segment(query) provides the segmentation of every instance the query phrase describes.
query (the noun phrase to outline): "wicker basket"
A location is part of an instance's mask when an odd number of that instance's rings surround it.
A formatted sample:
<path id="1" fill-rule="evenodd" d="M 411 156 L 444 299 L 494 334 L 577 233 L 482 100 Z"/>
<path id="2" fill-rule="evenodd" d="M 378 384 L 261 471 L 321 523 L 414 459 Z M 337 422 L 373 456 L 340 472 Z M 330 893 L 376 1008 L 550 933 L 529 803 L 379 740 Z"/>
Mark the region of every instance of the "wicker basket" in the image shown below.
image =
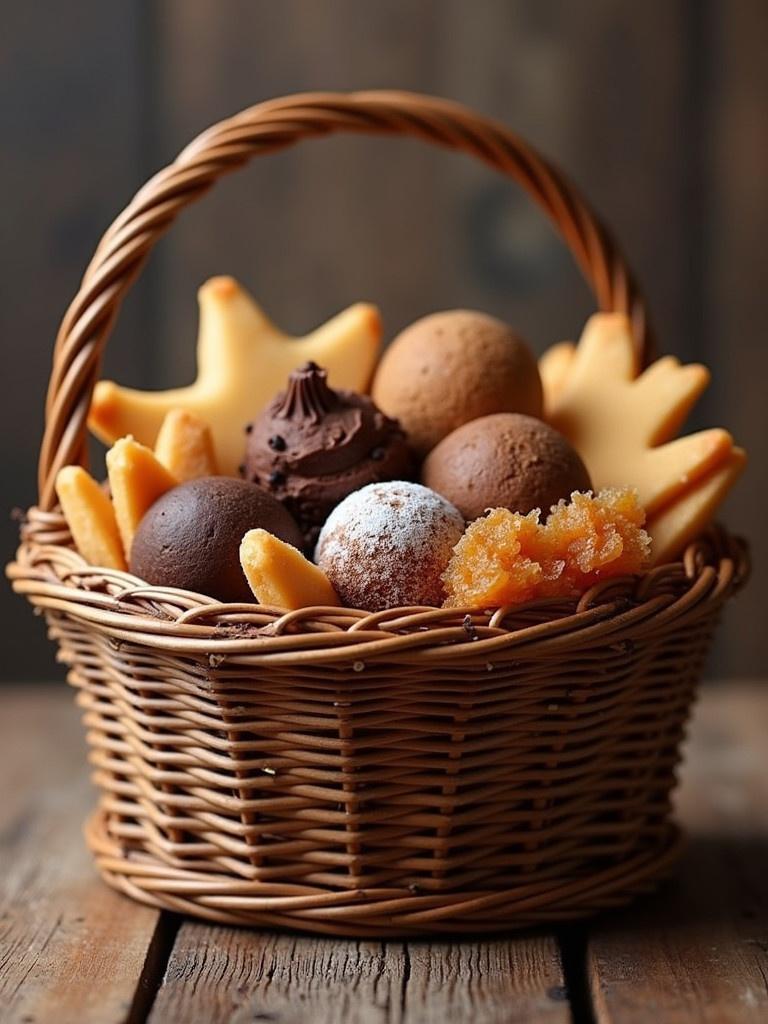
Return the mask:
<path id="1" fill-rule="evenodd" d="M 744 545 L 720 531 L 691 546 L 680 562 L 595 587 L 577 602 L 544 602 L 482 614 L 412 607 L 379 613 L 317 608 L 288 614 L 255 605 L 222 605 L 198 594 L 150 587 L 128 574 L 90 567 L 76 553 L 55 500 L 54 479 L 59 467 L 86 459 L 86 415 L 103 348 L 124 297 L 154 244 L 184 207 L 201 197 L 218 178 L 258 156 L 331 131 L 408 135 L 471 154 L 521 184 L 554 222 L 595 291 L 600 309 L 628 312 L 643 357 L 649 346 L 644 306 L 621 258 L 590 209 L 555 170 L 512 133 L 449 102 L 401 93 L 376 92 L 350 95 L 310 94 L 261 104 L 207 130 L 140 190 L 102 238 L 56 341 L 40 462 L 39 505 L 28 512 L 16 561 L 8 569 L 14 588 L 44 614 L 82 708 L 100 805 L 87 826 L 87 840 L 105 881 L 144 903 L 218 921 L 360 936 L 489 931 L 576 917 L 623 904 L 667 873 L 680 846 L 669 808 L 685 721 L 721 606 L 747 576 Z"/>

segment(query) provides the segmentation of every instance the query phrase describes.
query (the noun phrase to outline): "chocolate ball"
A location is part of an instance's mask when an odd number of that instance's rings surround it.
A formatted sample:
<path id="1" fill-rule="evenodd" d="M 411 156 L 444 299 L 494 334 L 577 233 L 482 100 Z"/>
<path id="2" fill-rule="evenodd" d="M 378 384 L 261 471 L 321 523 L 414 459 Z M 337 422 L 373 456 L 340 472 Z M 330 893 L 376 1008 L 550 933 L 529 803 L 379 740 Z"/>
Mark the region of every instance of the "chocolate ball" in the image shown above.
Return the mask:
<path id="1" fill-rule="evenodd" d="M 490 508 L 505 507 L 515 512 L 527 513 L 536 507 L 546 515 L 560 499 L 567 499 L 573 491 L 588 491 L 592 486 L 587 469 L 578 454 L 563 436 L 542 421 L 526 415 L 500 413 L 469 422 L 448 435 L 428 456 L 423 467 L 423 482 L 453 503 L 468 520 L 476 519 Z"/>
<path id="2" fill-rule="evenodd" d="M 373 382 L 372 397 L 380 409 L 400 422 L 414 451 L 423 456 L 445 436 L 468 421 L 494 413 L 510 411 L 539 417 L 542 412 L 542 388 L 535 357 L 529 348 L 510 326 L 495 318 L 479 312 L 456 310 L 432 314 L 412 324 L 399 334 L 384 353 Z"/>
<path id="3" fill-rule="evenodd" d="M 248 482 L 229 477 L 215 476 L 196 479 L 182 484 L 165 493 L 150 508 L 142 520 L 134 538 L 130 554 L 130 571 L 151 584 L 195 591 L 225 602 L 253 602 L 253 596 L 240 565 L 239 546 L 247 530 L 260 527 L 298 548 L 302 547 L 302 536 L 295 521 L 279 502 L 264 490 Z"/>

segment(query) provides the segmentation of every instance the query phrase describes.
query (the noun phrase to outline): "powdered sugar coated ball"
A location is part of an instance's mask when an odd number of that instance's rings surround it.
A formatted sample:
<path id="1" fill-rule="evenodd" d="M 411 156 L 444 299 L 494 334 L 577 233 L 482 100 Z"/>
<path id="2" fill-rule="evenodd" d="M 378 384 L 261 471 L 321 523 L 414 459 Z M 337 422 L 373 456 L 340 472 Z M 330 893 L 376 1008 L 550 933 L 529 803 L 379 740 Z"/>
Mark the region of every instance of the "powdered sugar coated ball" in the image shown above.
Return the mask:
<path id="1" fill-rule="evenodd" d="M 465 527 L 463 516 L 452 504 L 430 489 L 415 483 L 397 481 L 371 484 L 351 494 L 334 509 L 321 531 L 314 558 L 325 572 L 345 605 L 371 611 L 410 605 L 440 606 L 444 598 L 441 576 Z"/>

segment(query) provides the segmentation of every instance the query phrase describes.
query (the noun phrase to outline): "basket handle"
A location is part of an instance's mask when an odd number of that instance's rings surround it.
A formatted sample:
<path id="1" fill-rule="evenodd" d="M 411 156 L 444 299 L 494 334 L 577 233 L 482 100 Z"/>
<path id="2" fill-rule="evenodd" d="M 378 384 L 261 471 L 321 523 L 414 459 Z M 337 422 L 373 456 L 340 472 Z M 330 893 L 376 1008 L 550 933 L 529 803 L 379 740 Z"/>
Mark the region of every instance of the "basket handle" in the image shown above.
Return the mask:
<path id="1" fill-rule="evenodd" d="M 174 161 L 145 184 L 104 234 L 62 321 L 55 344 L 38 470 L 39 508 L 49 512 L 56 503 L 54 484 L 57 471 L 66 464 L 87 464 L 87 415 L 104 348 L 123 300 L 152 249 L 183 208 L 198 200 L 220 177 L 246 164 L 251 158 L 288 147 L 299 140 L 339 132 L 415 136 L 432 143 L 471 154 L 521 185 L 558 229 L 593 290 L 600 310 L 625 312 L 630 318 L 640 361 L 645 364 L 652 350 L 645 306 L 629 270 L 601 223 L 570 183 L 533 149 L 507 129 L 453 102 L 406 92 L 375 91 L 346 94 L 320 93 L 299 94 L 259 104 L 209 128 L 185 148 Z"/>

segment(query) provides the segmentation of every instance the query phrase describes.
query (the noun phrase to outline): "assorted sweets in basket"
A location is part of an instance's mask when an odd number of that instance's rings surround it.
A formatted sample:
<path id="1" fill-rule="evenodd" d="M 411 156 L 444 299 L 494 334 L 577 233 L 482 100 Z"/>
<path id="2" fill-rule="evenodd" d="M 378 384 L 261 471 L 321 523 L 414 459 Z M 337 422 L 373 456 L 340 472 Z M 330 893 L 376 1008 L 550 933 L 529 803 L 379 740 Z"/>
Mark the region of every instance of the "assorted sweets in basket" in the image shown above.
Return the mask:
<path id="1" fill-rule="evenodd" d="M 642 296 L 609 234 L 565 176 L 506 128 L 445 100 L 399 92 L 300 95 L 262 103 L 208 129 L 140 189 L 102 238 L 57 335 L 39 463 L 39 501 L 26 515 L 10 580 L 44 617 L 82 709 L 99 802 L 86 827 L 86 840 L 107 883 L 150 905 L 218 921 L 370 937 L 493 931 L 574 918 L 624 904 L 667 875 L 681 848 L 670 807 L 685 724 L 722 607 L 749 576 L 747 545 L 712 521 L 745 464 L 745 454 L 720 427 L 685 434 L 685 422 L 709 381 L 706 369 L 655 355 Z M 410 136 L 473 156 L 521 185 L 559 231 L 595 293 L 598 308 L 576 342 L 558 342 L 539 359 L 513 328 L 481 310 L 430 311 L 385 345 L 377 309 L 357 303 L 301 339 L 280 332 L 232 277 L 215 277 L 201 287 L 197 380 L 169 391 L 145 392 L 98 380 L 103 350 L 123 299 L 158 239 L 214 182 L 259 155 L 332 132 Z M 87 466 L 88 428 L 108 445 L 105 469 Z"/>
<path id="2" fill-rule="evenodd" d="M 676 557 L 705 529 L 744 465 L 745 455 L 723 428 L 676 436 L 709 379 L 706 369 L 664 357 L 639 370 L 629 318 L 619 313 L 593 315 L 578 344 L 557 344 L 542 357 L 540 371 L 532 351 L 511 327 L 484 313 L 460 310 L 430 314 L 399 333 L 376 366 L 380 319 L 377 311 L 360 303 L 300 341 L 281 336 L 232 278 L 216 278 L 200 289 L 199 379 L 193 387 L 160 393 L 130 391 L 104 381 L 96 389 L 89 418 L 93 431 L 112 445 L 106 456 L 110 497 L 81 467 L 62 467 L 55 486 L 76 547 L 87 563 L 130 572 L 148 584 L 194 591 L 224 602 L 249 602 L 289 610 L 312 606 L 343 606 L 375 612 L 408 605 L 492 610 L 543 598 L 578 598 L 600 581 L 637 574 Z M 219 470 L 237 461 L 237 476 Z M 276 395 L 266 391 L 288 373 Z"/>

